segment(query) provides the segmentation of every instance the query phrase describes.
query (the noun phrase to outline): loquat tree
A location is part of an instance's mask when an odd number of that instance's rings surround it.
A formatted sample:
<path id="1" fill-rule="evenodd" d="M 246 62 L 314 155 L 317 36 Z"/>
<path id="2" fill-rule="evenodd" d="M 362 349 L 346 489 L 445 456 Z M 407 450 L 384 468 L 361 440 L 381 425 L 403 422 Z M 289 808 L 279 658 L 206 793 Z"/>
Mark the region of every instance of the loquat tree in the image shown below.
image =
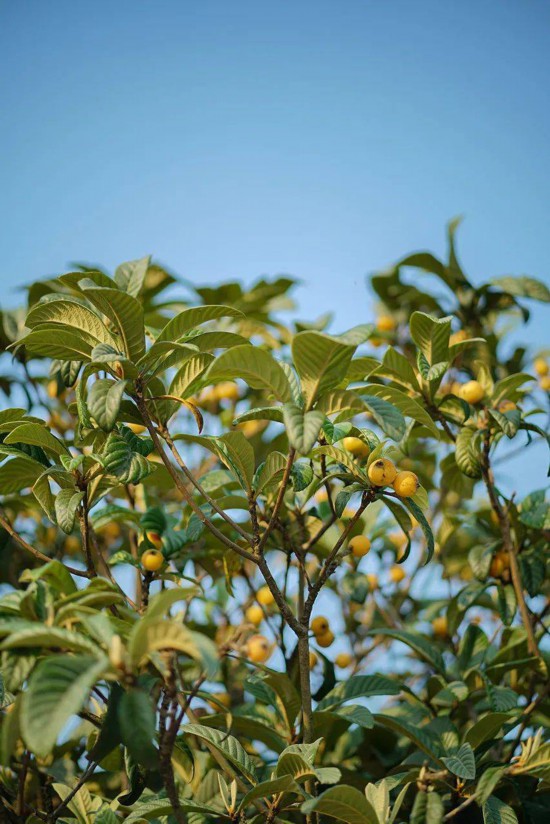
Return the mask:
<path id="1" fill-rule="evenodd" d="M 289 278 L 180 290 L 174 276 L 148 258 L 124 263 L 113 274 L 89 266 L 30 285 L 26 310 L 2 313 L 4 410 L 0 412 L 0 821 L 93 824 L 248 822 L 381 824 L 461 822 L 544 824 L 550 814 L 549 559 L 550 512 L 542 478 L 533 478 L 530 494 L 519 498 L 507 469 L 509 460 L 546 442 L 550 381 L 546 357 L 509 342 L 512 322 L 528 320 L 528 301 L 550 302 L 547 286 L 528 277 L 505 277 L 476 285 L 464 274 L 454 250 L 455 222 L 450 225 L 448 261 L 421 251 L 370 280 L 381 309 L 377 318 L 340 334 L 327 334 L 328 317 L 312 323 L 284 323 L 294 282 Z"/>

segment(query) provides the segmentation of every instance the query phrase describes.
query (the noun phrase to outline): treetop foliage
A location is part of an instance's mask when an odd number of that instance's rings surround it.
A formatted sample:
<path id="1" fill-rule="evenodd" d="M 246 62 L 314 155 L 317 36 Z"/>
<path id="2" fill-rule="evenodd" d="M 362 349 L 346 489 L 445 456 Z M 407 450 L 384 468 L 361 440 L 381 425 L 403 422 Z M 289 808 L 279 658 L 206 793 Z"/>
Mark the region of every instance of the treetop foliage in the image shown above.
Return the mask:
<path id="1" fill-rule="evenodd" d="M 544 824 L 550 810 L 548 505 L 542 477 L 524 498 L 499 487 L 509 456 L 547 440 L 550 380 L 546 356 L 509 343 L 512 324 L 528 320 L 530 301 L 550 302 L 548 287 L 531 277 L 501 277 L 476 285 L 463 272 L 455 250 L 456 221 L 449 225 L 447 260 L 420 251 L 370 279 L 379 307 L 378 315 L 340 334 L 329 332 L 330 314 L 312 322 L 287 322 L 294 282 L 288 277 L 207 287 L 185 286 L 149 257 L 121 264 L 113 274 L 81 265 L 56 278 L 31 284 L 26 309 L 2 313 L 0 340 L 5 366 L 0 385 L 7 399 L 0 414 L 0 802 L 5 822 L 78 824 L 251 822 L 380 824 L 460 822 Z"/>

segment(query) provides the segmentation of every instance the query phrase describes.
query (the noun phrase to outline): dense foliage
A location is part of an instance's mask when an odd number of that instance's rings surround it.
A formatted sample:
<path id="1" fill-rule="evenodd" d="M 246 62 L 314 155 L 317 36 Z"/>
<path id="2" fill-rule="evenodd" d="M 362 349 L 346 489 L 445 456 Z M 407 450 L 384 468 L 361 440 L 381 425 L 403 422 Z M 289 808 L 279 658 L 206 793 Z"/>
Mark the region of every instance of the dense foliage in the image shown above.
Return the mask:
<path id="1" fill-rule="evenodd" d="M 541 476 L 523 499 L 498 487 L 511 452 L 543 448 L 550 380 L 545 359 L 509 343 L 511 323 L 528 319 L 528 301 L 550 301 L 547 287 L 530 277 L 505 277 L 474 286 L 458 264 L 450 225 L 448 262 L 427 253 L 413 254 L 370 281 L 381 307 L 377 319 L 337 335 L 325 331 L 329 321 L 287 324 L 292 279 L 262 280 L 246 291 L 236 283 L 191 290 L 147 258 L 122 264 L 113 275 L 89 266 L 30 286 L 26 311 L 2 313 L 5 409 L 0 414 L 0 667 L 1 671 L 0 802 L 5 822 L 112 824 L 119 822 L 346 822 L 350 824 L 547 822 L 550 808 L 548 537 L 550 518 Z"/>

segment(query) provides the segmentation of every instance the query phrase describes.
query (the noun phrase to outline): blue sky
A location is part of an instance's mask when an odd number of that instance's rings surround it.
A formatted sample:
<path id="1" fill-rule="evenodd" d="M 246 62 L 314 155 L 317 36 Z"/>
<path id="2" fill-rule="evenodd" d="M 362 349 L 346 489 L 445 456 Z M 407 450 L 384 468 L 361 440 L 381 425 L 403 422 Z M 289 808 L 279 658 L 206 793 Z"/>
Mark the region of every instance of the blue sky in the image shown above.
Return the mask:
<path id="1" fill-rule="evenodd" d="M 523 272 L 548 280 L 548 198 L 550 170 L 550 50 L 550 5 L 542 0 L 486 0 L 478 2 L 372 0 L 247 2 L 240 0 L 79 2 L 24 0 L 13 3 L 0 2 L 2 97 L 0 220 L 5 240 L 2 259 L 3 304 L 17 304 L 16 287 L 35 278 L 62 271 L 74 259 L 113 265 L 151 252 L 182 275 L 199 283 L 237 277 L 249 282 L 261 274 L 292 273 L 305 281 L 298 293 L 301 317 L 314 317 L 330 307 L 336 312 L 335 329 L 341 330 L 372 318 L 372 303 L 365 287 L 365 273 L 386 266 L 404 253 L 426 247 L 443 254 L 445 221 L 458 213 L 466 217 L 459 239 L 464 266 L 475 277 Z M 543 345 L 543 310 L 537 309 L 525 335 L 532 344 Z"/>

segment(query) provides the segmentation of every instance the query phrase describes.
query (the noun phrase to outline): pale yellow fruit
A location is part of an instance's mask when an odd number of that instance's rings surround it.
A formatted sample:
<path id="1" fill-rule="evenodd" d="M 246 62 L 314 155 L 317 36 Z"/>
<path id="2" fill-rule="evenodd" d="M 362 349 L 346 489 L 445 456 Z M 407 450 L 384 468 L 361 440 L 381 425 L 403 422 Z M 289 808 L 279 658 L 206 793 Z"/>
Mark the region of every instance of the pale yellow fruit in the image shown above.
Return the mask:
<path id="1" fill-rule="evenodd" d="M 394 464 L 391 460 L 384 458 L 380 458 L 373 462 L 368 469 L 368 477 L 372 484 L 379 487 L 387 486 L 393 482 L 397 474 L 397 470 Z"/>
<path id="2" fill-rule="evenodd" d="M 373 590 L 377 589 L 379 584 L 378 576 L 374 573 L 368 573 L 367 576 L 366 575 L 369 586 L 370 589 Z"/>
<path id="3" fill-rule="evenodd" d="M 440 616 L 433 619 L 432 623 L 432 627 L 435 637 L 445 638 L 448 634 L 448 622 L 446 616 Z"/>
<path id="4" fill-rule="evenodd" d="M 245 617 L 248 622 L 258 626 L 262 622 L 264 618 L 264 614 L 262 609 L 258 604 L 253 604 L 247 608 L 245 613 Z"/>
<path id="5" fill-rule="evenodd" d="M 498 404 L 497 408 L 499 412 L 503 413 L 517 409 L 517 405 L 512 401 L 507 399 L 502 399 Z"/>
<path id="6" fill-rule="evenodd" d="M 458 331 L 450 335 L 449 341 L 449 345 L 454 345 L 458 343 L 462 342 L 468 338 L 468 336 L 465 330 L 458 330 Z"/>
<path id="7" fill-rule="evenodd" d="M 274 597 L 271 591 L 267 585 L 260 587 L 257 593 L 256 598 L 259 604 L 266 606 L 271 606 L 274 602 Z"/>
<path id="8" fill-rule="evenodd" d="M 401 582 L 406 576 L 405 570 L 399 565 L 393 565 L 390 569 L 389 573 L 391 581 L 396 584 Z"/>
<path id="9" fill-rule="evenodd" d="M 419 486 L 419 480 L 417 476 L 414 472 L 406 470 L 398 473 L 392 484 L 393 488 L 399 497 L 407 498 L 415 495 Z"/>
<path id="10" fill-rule="evenodd" d="M 221 692 L 217 693 L 211 693 L 212 700 L 208 701 L 209 705 L 217 712 L 220 712 L 223 707 L 229 708 L 231 703 L 231 699 L 230 695 L 226 692 Z M 220 703 L 222 706 L 220 708 Z"/>
<path id="11" fill-rule="evenodd" d="M 146 427 L 144 425 L 133 423 L 132 424 L 131 422 L 126 424 L 129 429 L 135 434 L 137 435 L 141 434 L 146 431 Z"/>
<path id="12" fill-rule="evenodd" d="M 383 332 L 389 332 L 393 331 L 396 327 L 396 321 L 392 316 L 388 315 L 382 315 L 377 318 L 376 325 L 378 331 Z"/>
<path id="13" fill-rule="evenodd" d="M 263 425 L 261 421 L 253 420 L 242 423 L 241 430 L 245 436 L 245 437 L 250 438 L 262 431 Z"/>
<path id="14" fill-rule="evenodd" d="M 318 661 L 318 658 L 316 654 L 312 651 L 310 651 L 309 656 L 309 669 L 312 670 L 316 665 Z"/>
<path id="15" fill-rule="evenodd" d="M 543 376 L 540 380 L 540 387 L 543 391 L 550 392 L 550 376 Z"/>
<path id="16" fill-rule="evenodd" d="M 321 647 L 326 648 L 330 646 L 334 642 L 335 638 L 333 632 L 329 630 L 322 634 L 316 635 L 315 640 L 317 644 Z"/>
<path id="17" fill-rule="evenodd" d="M 335 659 L 335 665 L 342 669 L 345 669 L 351 665 L 353 661 L 353 658 L 351 654 L 343 652 L 338 654 Z"/>
<path id="18" fill-rule="evenodd" d="M 318 616 L 312 620 L 310 627 L 312 632 L 316 635 L 321 635 L 329 631 L 330 626 L 329 622 L 327 618 L 323 616 Z"/>
<path id="19" fill-rule="evenodd" d="M 218 400 L 229 400 L 233 402 L 237 401 L 239 398 L 239 390 L 238 385 L 231 381 L 219 383 L 215 388 L 215 393 Z"/>
<path id="20" fill-rule="evenodd" d="M 314 496 L 315 500 L 319 503 L 323 503 L 328 501 L 328 495 L 327 491 L 325 487 L 321 487 L 316 491 Z"/>
<path id="21" fill-rule="evenodd" d="M 471 380 L 461 386 L 459 394 L 461 398 L 471 404 L 477 404 L 483 399 L 485 392 L 482 385 L 477 380 Z"/>
<path id="22" fill-rule="evenodd" d="M 164 557 L 162 553 L 156 549 L 152 549 L 145 551 L 141 557 L 141 564 L 144 569 L 150 572 L 156 572 L 161 568 L 164 562 Z"/>
<path id="23" fill-rule="evenodd" d="M 371 337 L 369 342 L 370 342 L 373 347 L 378 348 L 383 345 L 383 341 L 381 338 L 377 337 Z"/>
<path id="24" fill-rule="evenodd" d="M 534 364 L 534 369 L 537 375 L 541 377 L 547 376 L 549 374 L 550 368 L 545 358 L 540 357 L 535 359 Z"/>
<path id="25" fill-rule="evenodd" d="M 254 635 L 248 640 L 246 648 L 248 658 L 255 663 L 263 663 L 268 660 L 271 654 L 271 646 L 265 636 L 261 635 Z"/>
<path id="26" fill-rule="evenodd" d="M 343 438 L 342 443 L 345 450 L 351 453 L 354 457 L 361 458 L 366 458 L 370 453 L 370 448 L 367 443 L 355 436 L 350 436 Z"/>
<path id="27" fill-rule="evenodd" d="M 369 551 L 371 547 L 371 543 L 368 537 L 361 535 L 359 535 L 354 537 L 349 541 L 348 546 L 352 553 L 354 557 L 361 558 L 365 556 Z"/>

